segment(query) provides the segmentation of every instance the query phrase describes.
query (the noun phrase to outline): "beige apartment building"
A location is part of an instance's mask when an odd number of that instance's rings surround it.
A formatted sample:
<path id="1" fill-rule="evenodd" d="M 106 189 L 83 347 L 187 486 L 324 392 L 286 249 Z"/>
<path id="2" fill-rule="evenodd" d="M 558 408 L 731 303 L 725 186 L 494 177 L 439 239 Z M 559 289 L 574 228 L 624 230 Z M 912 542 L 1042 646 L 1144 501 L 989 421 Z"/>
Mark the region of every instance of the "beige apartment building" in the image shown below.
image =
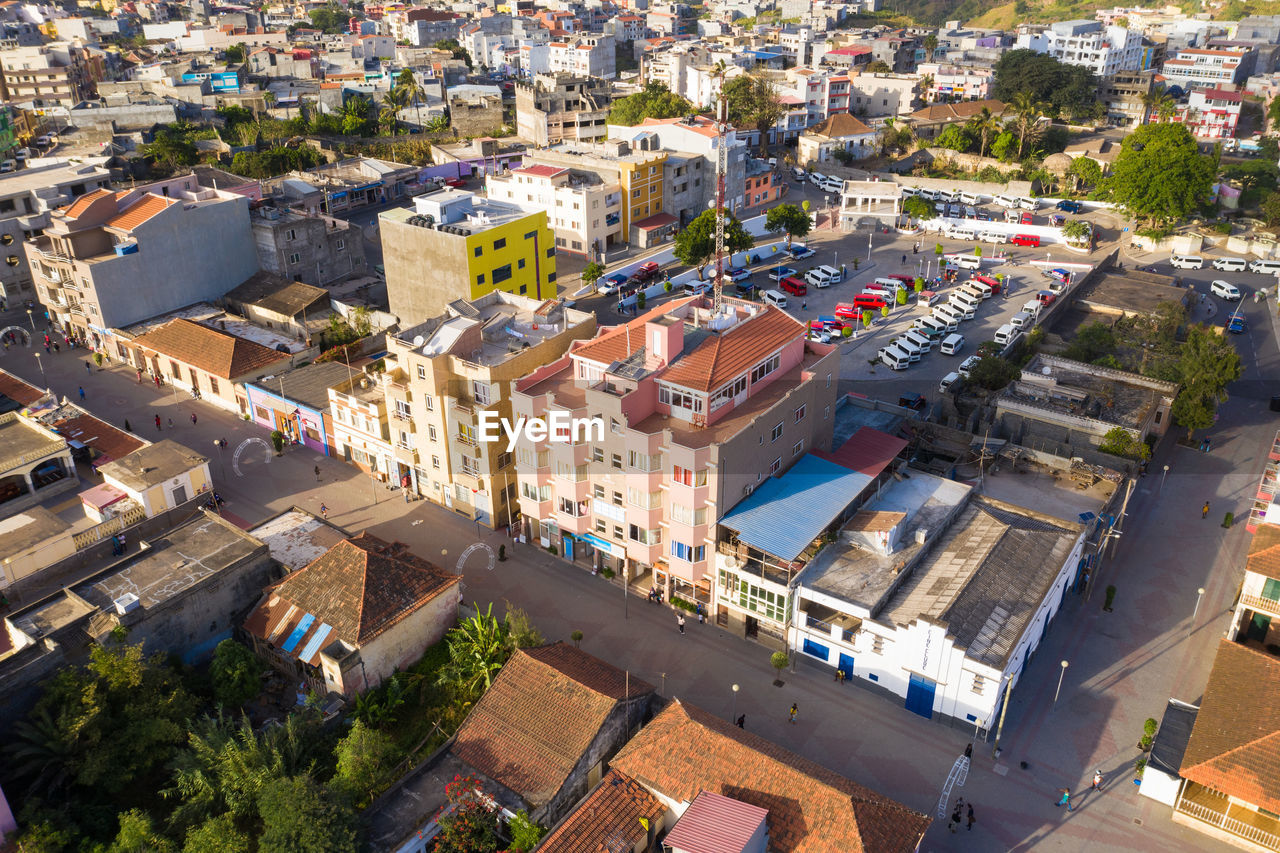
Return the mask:
<path id="1" fill-rule="evenodd" d="M 562 166 L 538 164 L 517 169 L 502 175 L 491 175 L 486 180 L 488 198 L 513 205 L 528 212 L 545 211 L 554 232 L 557 250 L 597 259 L 600 252 L 627 240 L 622 225 L 623 190 L 620 183 L 610 183 L 595 172 L 570 169 Z"/>
<path id="2" fill-rule="evenodd" d="M 692 297 L 671 301 L 622 326 L 609 329 L 517 382 L 511 396 L 514 417 L 542 418 L 551 428 L 546 441 L 522 433 L 515 451 L 523 534 L 584 567 L 620 573 L 629 582 L 654 583 L 668 593 L 710 607 L 717 524 L 729 509 L 814 449 L 829 450 L 839 367 L 835 346 L 806 341 L 804 324 L 777 308 L 726 298 L 717 310 L 708 298 Z M 556 418 L 600 419 L 604 438 L 558 429 Z"/>
<path id="3" fill-rule="evenodd" d="M 574 342 L 589 339 L 597 333 L 594 314 L 564 307 L 558 300 L 538 300 L 496 290 L 476 300 L 452 302 L 443 314 L 387 338 L 388 369 L 383 386 L 389 423 L 389 452 L 395 466 L 394 475 L 411 490 L 490 527 L 505 526 L 517 519 L 515 472 L 505 433 L 495 442 L 482 441 L 482 417 L 511 419 L 511 388 L 517 380 L 562 357 Z"/>

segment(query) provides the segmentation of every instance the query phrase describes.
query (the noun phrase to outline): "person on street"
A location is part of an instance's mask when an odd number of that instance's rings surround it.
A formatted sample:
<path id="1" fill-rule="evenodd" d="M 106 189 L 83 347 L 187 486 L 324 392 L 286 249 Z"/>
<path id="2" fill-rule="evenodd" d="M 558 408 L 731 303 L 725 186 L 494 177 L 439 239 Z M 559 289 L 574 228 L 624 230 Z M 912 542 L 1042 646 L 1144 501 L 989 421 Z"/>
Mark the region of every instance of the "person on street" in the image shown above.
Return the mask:
<path id="1" fill-rule="evenodd" d="M 745 729 L 745 714 L 739 716 L 736 721 L 736 725 L 741 729 Z"/>
<path id="2" fill-rule="evenodd" d="M 685 626 L 686 622 L 685 617 L 680 613 L 677 618 L 677 624 L 679 632 L 682 636 L 685 632 Z"/>
<path id="3" fill-rule="evenodd" d="M 86 399 L 86 393 L 83 387 L 79 385 L 78 390 L 79 396 L 82 402 Z"/>
<path id="4" fill-rule="evenodd" d="M 1210 502 L 1206 501 L 1202 508 L 1202 519 L 1207 518 L 1210 508 Z"/>
<path id="5" fill-rule="evenodd" d="M 971 802 L 967 807 L 967 830 L 971 831 L 975 821 L 975 814 Z"/>
<path id="6" fill-rule="evenodd" d="M 92 366 L 89 361 L 85 361 L 84 363 L 87 373 L 90 374 L 92 373 Z"/>
<path id="7" fill-rule="evenodd" d="M 1096 770 L 1092 782 L 1091 789 L 1101 791 L 1102 787 L 1103 778 L 1100 770 Z"/>
<path id="8" fill-rule="evenodd" d="M 198 420 L 197 414 L 194 412 L 189 416 L 194 427 L 197 424 Z"/>
<path id="9" fill-rule="evenodd" d="M 154 417 L 155 425 L 157 430 L 160 431 L 162 430 L 162 423 L 161 418 L 157 413 Z"/>
<path id="10" fill-rule="evenodd" d="M 323 518 L 327 519 L 327 514 L 328 510 L 326 505 L 322 503 L 320 510 Z"/>
<path id="11" fill-rule="evenodd" d="M 789 710 L 789 722 L 794 724 L 798 715 L 798 703 L 793 703 Z"/>
<path id="12" fill-rule="evenodd" d="M 1073 811 L 1073 808 L 1070 803 L 1070 791 L 1066 787 L 1060 790 L 1061 798 L 1056 804 L 1058 807 L 1066 805 L 1068 812 Z"/>
<path id="13" fill-rule="evenodd" d="M 321 479 L 320 470 L 317 464 L 314 468 L 314 473 L 318 483 Z"/>

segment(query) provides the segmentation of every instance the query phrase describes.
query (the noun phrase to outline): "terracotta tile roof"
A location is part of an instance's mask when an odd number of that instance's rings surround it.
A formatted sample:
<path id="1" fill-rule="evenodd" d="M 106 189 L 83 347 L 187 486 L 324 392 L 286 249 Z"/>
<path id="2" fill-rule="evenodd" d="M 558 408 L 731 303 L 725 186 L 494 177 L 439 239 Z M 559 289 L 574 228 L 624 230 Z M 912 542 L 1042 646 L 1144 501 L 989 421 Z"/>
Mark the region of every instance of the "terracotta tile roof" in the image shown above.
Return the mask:
<path id="1" fill-rule="evenodd" d="M 519 650 L 511 657 L 458 730 L 452 750 L 457 758 L 513 791 L 535 808 L 547 803 L 558 793 L 624 694 L 628 676 L 622 671 L 564 642 L 533 649 Z M 652 692 L 654 687 L 634 677 L 629 679 L 631 698 Z"/>
<path id="2" fill-rule="evenodd" d="M 228 380 L 235 379 L 283 360 L 287 360 L 289 356 L 252 341 L 180 317 L 132 341 L 139 347 Z"/>
<path id="3" fill-rule="evenodd" d="M 267 587 L 264 595 L 245 622 L 245 629 L 294 657 L 315 665 L 321 649 L 338 638 L 357 648 L 364 645 L 460 582 L 462 578 L 410 553 L 404 543 L 389 543 L 365 532 L 338 543 L 308 565 Z"/>
<path id="4" fill-rule="evenodd" d="M 81 215 L 96 201 L 106 196 L 113 195 L 113 191 L 106 189 L 97 189 L 95 191 L 82 196 L 62 212 L 65 217 L 69 219 L 76 219 Z"/>
<path id="5" fill-rule="evenodd" d="M 104 225 L 128 231 L 142 224 L 178 202 L 176 199 L 172 199 L 148 193 L 142 196 L 138 201 L 123 212 L 107 219 Z"/>
<path id="6" fill-rule="evenodd" d="M 1182 763 L 1180 772 L 1183 777 L 1269 811 L 1280 811 L 1280 705 L 1273 700 L 1280 690 L 1280 659 L 1224 639 L 1219 642 L 1218 651 Z"/>
<path id="7" fill-rule="evenodd" d="M 573 350 L 575 355 L 606 365 L 625 358 L 642 348 L 644 344 L 645 323 L 661 316 L 698 297 L 687 297 L 670 301 L 658 306 L 622 325 L 610 328 L 602 332 L 595 338 Z M 630 337 L 626 332 L 630 326 Z"/>
<path id="8" fill-rule="evenodd" d="M 806 134 L 835 138 L 864 135 L 873 132 L 867 125 L 851 114 L 842 112 L 833 114 L 823 121 L 807 130 Z"/>
<path id="9" fill-rule="evenodd" d="M 662 797 L 690 803 L 702 790 L 712 791 L 768 810 L 770 848 L 787 853 L 840 853 L 914 851 L 931 819 L 756 735 L 743 730 L 696 707 L 674 700 L 614 757 L 611 767 L 640 781 Z"/>
<path id="10" fill-rule="evenodd" d="M 557 826 L 553 827 L 538 847 L 538 853 L 613 853 L 620 848 L 629 850 L 647 834 L 640 821 L 644 820 L 654 827 L 665 811 L 665 806 L 636 781 L 616 770 L 610 770 L 592 792 Z"/>
<path id="11" fill-rule="evenodd" d="M 119 459 L 147 445 L 148 443 L 87 413 L 83 413 L 74 417 L 66 418 L 53 423 L 53 427 L 67 439 L 80 442 L 99 454 L 92 462 L 95 466 Z"/>
<path id="12" fill-rule="evenodd" d="M 551 178 L 569 171 L 567 168 L 539 164 L 512 170 L 513 174 L 523 174 Z"/>
<path id="13" fill-rule="evenodd" d="M 44 391 L 5 371 L 0 371 L 0 393 L 24 407 L 30 406 L 44 396 Z"/>
<path id="14" fill-rule="evenodd" d="M 1270 578 L 1280 580 L 1280 525 L 1265 523 L 1258 527 L 1251 540 L 1246 563 L 1246 570 Z"/>
<path id="15" fill-rule="evenodd" d="M 780 309 L 770 306 L 760 315 L 741 322 L 726 331 L 707 338 L 691 352 L 684 355 L 662 373 L 661 380 L 694 390 L 707 391 L 717 388 L 731 381 L 768 355 L 784 347 L 787 343 L 801 338 L 805 330 L 805 325 Z"/>
<path id="16" fill-rule="evenodd" d="M 1007 107 L 1005 103 L 994 99 L 968 101 L 952 104 L 945 104 L 935 103 L 913 113 L 908 118 L 919 121 L 933 121 L 966 120 L 979 114 L 984 107 L 989 109 L 993 114 L 998 116 L 1003 115 Z"/>

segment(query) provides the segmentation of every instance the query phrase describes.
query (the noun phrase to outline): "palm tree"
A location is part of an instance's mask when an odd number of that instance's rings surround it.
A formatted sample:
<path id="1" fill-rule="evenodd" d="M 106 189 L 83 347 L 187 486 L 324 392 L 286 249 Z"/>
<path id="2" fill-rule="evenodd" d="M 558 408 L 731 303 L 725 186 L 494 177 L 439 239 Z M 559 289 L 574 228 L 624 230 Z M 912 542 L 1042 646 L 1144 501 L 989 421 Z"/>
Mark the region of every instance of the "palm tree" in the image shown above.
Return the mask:
<path id="1" fill-rule="evenodd" d="M 82 751 L 82 745 L 77 743 L 75 733 L 64 729 L 61 723 L 53 719 L 47 708 L 41 708 L 28 719 L 14 723 L 11 740 L 5 750 L 13 776 L 28 780 L 26 790 L 32 793 L 58 790 L 70 782 L 75 773 L 74 766 Z"/>
<path id="2" fill-rule="evenodd" d="M 919 88 L 923 95 L 922 99 L 924 103 L 930 103 L 928 92 L 933 88 L 935 81 L 934 75 L 927 74 L 919 79 Z"/>
<path id="3" fill-rule="evenodd" d="M 980 156 L 984 157 L 988 146 L 993 137 L 999 134 L 1003 128 L 1003 122 L 988 107 L 983 107 L 980 113 L 970 120 L 965 128 L 980 139 Z"/>
<path id="4" fill-rule="evenodd" d="M 1172 116 L 1173 100 L 1168 94 L 1166 85 L 1161 83 L 1154 86 L 1141 97 L 1146 113 L 1144 123 L 1149 120 L 1152 115 L 1158 115 L 1163 121 Z"/>
<path id="5" fill-rule="evenodd" d="M 397 86 L 390 89 L 382 98 L 382 108 L 380 112 L 381 118 L 393 135 L 398 130 L 398 117 L 401 111 L 408 105 L 408 93 L 403 89 Z"/>
<path id="6" fill-rule="evenodd" d="M 438 683 L 459 693 L 465 702 L 474 701 L 488 688 L 510 654 L 506 624 L 493 616 L 491 603 L 485 613 L 479 613 L 464 621 L 445 636 L 449 652 L 449 661 L 442 667 Z"/>
<path id="7" fill-rule="evenodd" d="M 1015 115 L 1013 123 L 1019 139 L 1018 152 L 1017 158 L 1021 159 L 1025 145 L 1029 139 L 1033 144 L 1037 135 L 1038 123 L 1047 105 L 1037 100 L 1030 92 L 1024 90 L 1016 93 L 1009 107 Z"/>

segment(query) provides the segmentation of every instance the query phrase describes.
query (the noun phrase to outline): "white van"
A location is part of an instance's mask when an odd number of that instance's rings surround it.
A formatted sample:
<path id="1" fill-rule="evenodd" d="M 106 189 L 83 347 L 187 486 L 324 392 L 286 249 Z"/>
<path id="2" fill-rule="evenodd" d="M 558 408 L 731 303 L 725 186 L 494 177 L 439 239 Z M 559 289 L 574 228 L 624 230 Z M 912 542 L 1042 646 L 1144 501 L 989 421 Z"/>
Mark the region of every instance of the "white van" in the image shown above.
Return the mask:
<path id="1" fill-rule="evenodd" d="M 1017 199 L 1012 197 L 1001 195 L 996 195 L 993 199 L 994 204 L 1007 209 L 1015 208 L 1019 205 Z"/>
<path id="2" fill-rule="evenodd" d="M 908 355 L 910 363 L 918 363 L 926 350 L 918 345 L 913 343 L 904 336 L 896 339 L 891 346 L 895 347 Z"/>
<path id="3" fill-rule="evenodd" d="M 965 269 L 981 269 L 981 258 L 975 255 L 964 254 L 962 255 L 955 255 L 947 257 L 947 261 Z"/>
<path id="4" fill-rule="evenodd" d="M 804 277 L 805 282 L 817 288 L 823 288 L 827 287 L 831 284 L 831 280 L 828 274 L 823 272 L 821 268 L 815 268 L 808 271 Z"/>
<path id="5" fill-rule="evenodd" d="M 783 309 L 787 308 L 787 296 L 780 291 L 773 289 L 763 291 L 762 298 L 765 303 Z"/>
<path id="6" fill-rule="evenodd" d="M 971 280 L 963 285 L 961 290 L 972 294 L 983 300 L 989 299 L 994 294 L 991 286 L 976 280 Z"/>
<path id="7" fill-rule="evenodd" d="M 975 312 L 981 303 L 981 297 L 966 291 L 962 290 L 953 293 L 949 300 L 950 304 L 963 307 L 966 312 L 971 311 Z"/>
<path id="8" fill-rule="evenodd" d="M 878 359 L 892 370 L 903 370 L 907 369 L 910 363 L 910 356 L 895 346 L 891 345 L 881 349 L 878 353 Z"/>
<path id="9" fill-rule="evenodd" d="M 840 283 L 843 279 L 843 273 L 841 270 L 829 265 L 821 265 L 816 268 L 827 275 L 830 283 Z"/>
<path id="10" fill-rule="evenodd" d="M 938 197 L 937 191 L 930 189 L 923 189 L 917 188 L 916 192 L 920 198 L 931 201 L 936 201 Z"/>
<path id="11" fill-rule="evenodd" d="M 1034 316 L 1024 312 L 1020 312 L 1012 317 L 1009 324 L 1020 330 L 1025 330 L 1030 328 L 1034 322 Z"/>
<path id="12" fill-rule="evenodd" d="M 984 197 L 980 194 L 967 192 L 961 192 L 959 198 L 964 204 L 972 206 L 981 204 Z"/>
<path id="13" fill-rule="evenodd" d="M 1008 241 L 1008 237 L 1006 234 L 999 232 L 985 232 L 979 235 L 979 239 L 983 242 L 987 242 L 995 244 L 1002 244 Z"/>
<path id="14" fill-rule="evenodd" d="M 896 294 L 897 291 L 905 288 L 904 284 L 898 280 L 880 277 L 873 280 L 873 284 L 879 288 L 887 291 L 891 294 Z"/>
<path id="15" fill-rule="evenodd" d="M 971 228 L 959 228 L 952 231 L 949 236 L 953 239 L 964 241 L 976 240 L 976 234 Z"/>
<path id="16" fill-rule="evenodd" d="M 1014 341 L 1020 333 L 1012 324 L 1004 324 L 996 332 L 993 339 L 995 343 L 1002 346 L 1006 346 Z"/>
<path id="17" fill-rule="evenodd" d="M 1017 206 L 1025 210 L 1031 211 L 1035 211 L 1039 209 L 1040 203 L 1038 199 L 1026 197 L 1022 197 L 1017 200 Z"/>
<path id="18" fill-rule="evenodd" d="M 953 371 L 945 375 L 939 383 L 939 393 L 947 393 L 961 381 L 960 373 Z"/>
<path id="19" fill-rule="evenodd" d="M 954 332 L 957 328 L 962 318 L 959 313 L 951 310 L 946 306 L 940 306 L 934 309 L 933 319 L 944 327 L 944 331 L 949 332 Z"/>
<path id="20" fill-rule="evenodd" d="M 1201 269 L 1204 264 L 1203 258 L 1199 256 L 1187 255 L 1175 255 L 1170 258 L 1170 265 L 1178 269 Z"/>
<path id="21" fill-rule="evenodd" d="M 839 193 L 843 191 L 844 180 L 839 178 L 830 177 L 820 186 L 824 191 L 832 193 Z"/>
<path id="22" fill-rule="evenodd" d="M 1229 258 L 1221 258 L 1215 259 L 1212 263 L 1213 269 L 1223 271 L 1243 271 L 1248 267 L 1248 263 L 1244 258 L 1234 257 Z"/>
<path id="23" fill-rule="evenodd" d="M 946 325 L 933 316 L 920 317 L 915 322 L 914 329 L 927 336 L 934 337 L 941 337 L 947 333 Z"/>
<path id="24" fill-rule="evenodd" d="M 1021 313 L 1029 314 L 1034 317 L 1037 316 L 1043 305 L 1039 300 L 1030 300 L 1021 307 Z"/>
<path id="25" fill-rule="evenodd" d="M 1254 260 L 1249 265 L 1249 271 L 1255 273 L 1266 274 L 1273 275 L 1280 271 L 1280 261 L 1274 260 Z"/>
<path id="26" fill-rule="evenodd" d="M 807 173 L 804 169 L 797 167 L 793 167 L 791 171 L 794 180 L 798 182 L 804 182 L 808 177 Z"/>
<path id="27" fill-rule="evenodd" d="M 12 159 L 6 159 L 0 162 L 0 173 L 6 173 L 15 171 L 16 167 L 16 162 Z"/>
<path id="28" fill-rule="evenodd" d="M 965 342 L 964 336 L 959 334 L 951 334 L 942 340 L 940 347 L 940 353 L 947 355 L 957 355 L 962 349 Z"/>
<path id="29" fill-rule="evenodd" d="M 935 341 L 926 335 L 914 330 L 908 330 L 902 337 L 907 340 L 918 346 L 925 352 L 931 351 Z"/>
<path id="30" fill-rule="evenodd" d="M 1225 281 L 1216 280 L 1211 283 L 1210 291 L 1214 295 L 1228 301 L 1235 301 L 1241 299 L 1241 292 L 1237 287 Z"/>

